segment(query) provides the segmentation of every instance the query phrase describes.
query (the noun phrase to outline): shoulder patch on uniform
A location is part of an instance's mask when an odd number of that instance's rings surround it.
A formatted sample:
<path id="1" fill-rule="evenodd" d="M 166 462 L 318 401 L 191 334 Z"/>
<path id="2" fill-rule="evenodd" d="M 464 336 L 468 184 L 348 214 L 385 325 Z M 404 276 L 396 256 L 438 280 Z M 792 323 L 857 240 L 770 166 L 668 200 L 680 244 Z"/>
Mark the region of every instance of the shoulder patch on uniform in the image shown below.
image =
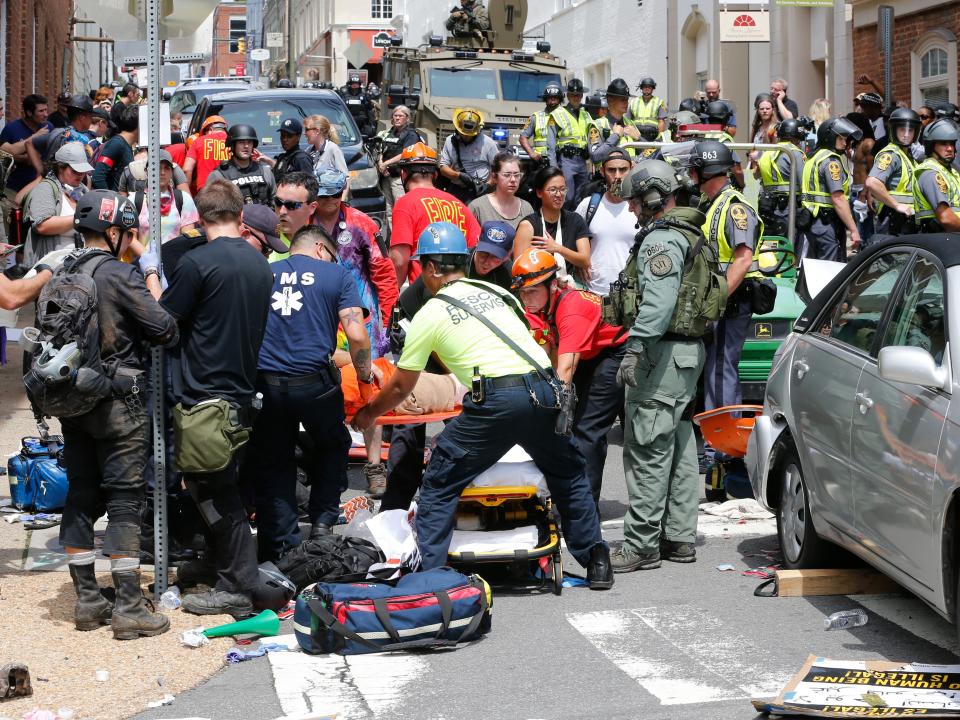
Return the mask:
<path id="1" fill-rule="evenodd" d="M 892 153 L 888 152 L 884 152 L 879 154 L 876 159 L 876 167 L 881 170 L 885 170 L 889 168 L 892 163 L 893 158 Z"/>
<path id="2" fill-rule="evenodd" d="M 737 203 L 730 206 L 730 215 L 736 228 L 740 230 L 746 230 L 748 217 L 747 211 L 743 204 Z"/>
<path id="3" fill-rule="evenodd" d="M 657 254 L 662 253 L 667 249 L 664 244 L 660 242 L 657 243 L 654 243 L 645 248 L 645 253 L 648 259 L 649 258 Z"/>
<path id="4" fill-rule="evenodd" d="M 600 138 L 600 132 L 596 126 L 592 126 L 589 131 L 588 137 L 591 144 L 599 142 Z"/>
<path id="5" fill-rule="evenodd" d="M 832 180 L 836 181 L 840 181 L 841 177 L 841 172 L 842 168 L 839 162 L 834 160 L 829 162 L 828 167 L 828 171 L 830 176 Z"/>
<path id="6" fill-rule="evenodd" d="M 648 263 L 651 272 L 654 276 L 659 277 L 665 276 L 673 270 L 673 263 L 670 257 L 665 253 L 661 252 L 661 253 L 649 259 Z"/>
<path id="7" fill-rule="evenodd" d="M 643 151 L 643 157 L 648 158 L 656 152 L 657 148 L 648 148 Z"/>
<path id="8" fill-rule="evenodd" d="M 935 180 L 937 188 L 943 195 L 948 195 L 948 187 L 947 182 L 944 176 L 939 172 L 935 172 Z"/>

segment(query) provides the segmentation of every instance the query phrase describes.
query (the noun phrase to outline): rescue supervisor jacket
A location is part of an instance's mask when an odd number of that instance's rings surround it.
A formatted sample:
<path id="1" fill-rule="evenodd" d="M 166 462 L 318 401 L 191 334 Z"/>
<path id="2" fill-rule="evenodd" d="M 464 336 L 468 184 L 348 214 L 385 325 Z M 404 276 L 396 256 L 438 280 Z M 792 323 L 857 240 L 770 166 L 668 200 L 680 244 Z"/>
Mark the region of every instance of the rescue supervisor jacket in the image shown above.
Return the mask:
<path id="1" fill-rule="evenodd" d="M 835 161 L 842 165 L 843 157 L 835 151 L 825 148 L 820 148 L 804 166 L 802 178 L 802 194 L 801 198 L 803 206 L 810 210 L 813 216 L 817 216 L 821 210 L 834 210 L 832 195 L 821 186 L 821 168 L 827 163 Z M 842 191 L 845 196 L 849 196 L 849 189 L 850 177 L 848 172 L 842 187 Z"/>
<path id="2" fill-rule="evenodd" d="M 760 180 L 763 188 L 767 193 L 777 195 L 788 194 L 790 185 L 790 178 L 782 173 L 778 163 L 781 153 L 788 152 L 800 153 L 799 149 L 789 141 L 782 141 L 777 143 L 784 150 L 771 150 L 765 151 L 761 154 L 757 164 L 760 172 Z"/>
<path id="3" fill-rule="evenodd" d="M 272 201 L 276 186 L 271 170 L 256 162 L 252 162 L 243 170 L 231 160 L 220 164 L 219 173 L 225 178 L 237 186 L 244 198 L 244 203 L 251 203 L 269 205 Z"/>
<path id="4" fill-rule="evenodd" d="M 646 125 L 655 125 L 659 127 L 659 111 L 665 104 L 663 100 L 656 96 L 652 96 L 649 102 L 645 102 L 642 95 L 633 98 L 629 105 L 629 113 L 631 117 L 637 124 Z"/>
<path id="5" fill-rule="evenodd" d="M 707 240 L 716 246 L 721 269 L 725 272 L 734 258 L 734 247 L 726 237 L 726 222 L 729 214 L 737 228 L 745 230 L 748 226 L 747 221 L 747 213 L 752 213 L 755 217 L 759 230 L 754 242 L 752 261 L 745 277 L 760 277 L 758 257 L 764 230 L 764 223 L 742 194 L 732 186 L 727 186 L 714 199 L 706 213 L 706 218 L 701 228 Z"/>
<path id="6" fill-rule="evenodd" d="M 904 148 L 894 143 L 890 143 L 876 154 L 874 164 L 881 170 L 886 170 L 892 161 L 892 156 L 896 155 L 900 161 L 899 176 L 890 175 L 887 179 L 886 186 L 890 194 L 896 201 L 914 207 L 914 175 L 917 165 L 910 153 L 905 152 Z"/>
<path id="7" fill-rule="evenodd" d="M 913 189 L 917 222 L 922 224 L 936 219 L 936 209 L 922 192 L 920 185 L 920 179 L 923 174 L 931 171 L 937 173 L 936 182 L 939 190 L 948 197 L 951 210 L 960 215 L 960 173 L 951 165 L 945 166 L 934 157 L 930 157 L 915 168 Z"/>
<path id="8" fill-rule="evenodd" d="M 557 147 L 561 148 L 570 146 L 580 149 L 586 148 L 589 128 L 593 121 L 585 109 L 579 107 L 578 116 L 573 115 L 567 107 L 561 106 L 556 108 L 551 112 L 550 116 L 558 128 L 557 137 Z"/>

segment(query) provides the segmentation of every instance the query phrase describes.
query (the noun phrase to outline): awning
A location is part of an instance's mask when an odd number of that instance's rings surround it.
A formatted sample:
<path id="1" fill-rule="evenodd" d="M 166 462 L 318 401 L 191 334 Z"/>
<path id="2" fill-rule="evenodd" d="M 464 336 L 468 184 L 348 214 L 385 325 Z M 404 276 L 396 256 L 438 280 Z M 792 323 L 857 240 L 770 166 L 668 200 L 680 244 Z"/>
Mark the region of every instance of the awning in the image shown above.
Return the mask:
<path id="1" fill-rule="evenodd" d="M 389 29 L 349 29 L 348 33 L 350 44 L 359 41 L 365 44 L 374 53 L 368 63 L 382 63 L 383 47 L 376 47 L 373 43 L 374 36 L 383 35 L 393 36 L 396 32 L 391 28 Z"/>

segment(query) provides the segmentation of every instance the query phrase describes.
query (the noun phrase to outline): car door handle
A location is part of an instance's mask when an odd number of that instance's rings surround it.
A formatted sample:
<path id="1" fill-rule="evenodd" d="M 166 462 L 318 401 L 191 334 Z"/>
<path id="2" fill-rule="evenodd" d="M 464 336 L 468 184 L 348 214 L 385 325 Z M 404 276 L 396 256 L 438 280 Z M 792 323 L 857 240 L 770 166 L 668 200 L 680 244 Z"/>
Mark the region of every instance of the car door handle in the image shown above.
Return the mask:
<path id="1" fill-rule="evenodd" d="M 860 412 L 865 415 L 874 405 L 874 401 L 865 394 L 867 393 L 857 393 L 855 398 L 859 406 Z"/>
<path id="2" fill-rule="evenodd" d="M 806 374 L 810 369 L 808 364 L 801 360 L 799 360 L 794 362 L 793 366 L 795 375 L 798 380 L 802 380 Z"/>

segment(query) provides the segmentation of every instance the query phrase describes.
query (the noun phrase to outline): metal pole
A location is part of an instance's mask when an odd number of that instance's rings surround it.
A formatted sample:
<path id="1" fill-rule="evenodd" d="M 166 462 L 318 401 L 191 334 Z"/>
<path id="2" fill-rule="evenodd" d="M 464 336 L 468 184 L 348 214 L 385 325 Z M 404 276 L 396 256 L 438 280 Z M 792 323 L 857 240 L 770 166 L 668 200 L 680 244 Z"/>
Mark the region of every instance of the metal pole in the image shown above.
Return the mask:
<path id="1" fill-rule="evenodd" d="M 147 57 L 148 77 L 148 172 L 146 197 L 149 209 L 150 244 L 159 257 L 160 247 L 160 115 L 161 93 L 160 73 L 161 69 L 160 0 L 147 0 L 146 24 L 148 47 Z M 164 388 L 163 355 L 160 347 L 152 350 L 151 377 L 151 401 L 154 477 L 154 516 L 155 596 L 158 600 L 168 587 L 167 536 L 166 452 L 164 426 Z"/>
<path id="2" fill-rule="evenodd" d="M 285 32 L 287 63 L 287 78 L 295 83 L 295 60 L 293 52 L 291 26 L 292 28 L 291 17 L 291 4 L 290 0 L 285 0 Z"/>

